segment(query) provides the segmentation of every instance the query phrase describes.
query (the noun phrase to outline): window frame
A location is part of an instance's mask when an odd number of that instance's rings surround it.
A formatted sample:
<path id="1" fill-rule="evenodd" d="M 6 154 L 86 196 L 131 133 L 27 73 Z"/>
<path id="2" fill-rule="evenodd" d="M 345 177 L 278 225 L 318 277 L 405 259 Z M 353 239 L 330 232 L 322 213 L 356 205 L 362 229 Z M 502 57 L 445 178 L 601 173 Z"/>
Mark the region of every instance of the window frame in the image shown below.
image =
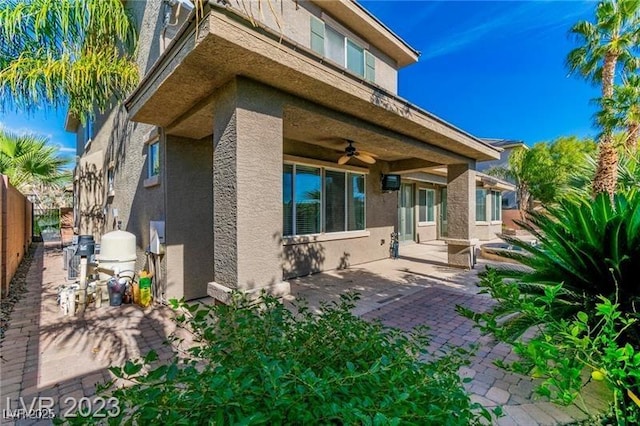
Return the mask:
<path id="1" fill-rule="evenodd" d="M 436 203 L 436 194 L 435 189 L 431 188 L 418 188 L 418 200 L 417 204 L 418 208 L 418 225 L 436 225 L 436 213 L 435 209 Z M 420 194 L 421 190 L 425 192 L 425 221 L 420 220 L 420 206 L 421 208 L 420 199 Z M 431 213 L 433 220 L 428 220 L 429 216 L 429 205 L 428 201 L 429 199 L 428 194 L 431 193 L 433 202 L 430 207 Z"/>
<path id="2" fill-rule="evenodd" d="M 502 196 L 501 191 L 495 190 L 491 190 L 491 222 L 494 223 L 502 222 Z"/>
<path id="3" fill-rule="evenodd" d="M 282 221 L 282 234 L 284 239 L 292 239 L 300 237 L 313 237 L 325 235 L 330 236 L 335 236 L 343 234 L 359 234 L 367 230 L 367 208 L 366 204 L 367 197 L 366 193 L 367 173 L 347 169 L 343 169 L 336 167 L 291 161 L 284 161 L 283 164 L 292 166 L 291 199 L 292 204 L 291 219 L 291 226 L 292 234 L 285 234 L 284 211 Z M 320 232 L 308 234 L 296 234 L 297 217 L 296 206 L 296 174 L 297 166 L 316 168 L 320 170 L 321 189 L 320 204 Z M 338 172 L 345 174 L 344 183 L 344 199 L 345 203 L 344 214 L 344 230 L 327 232 L 326 229 L 326 171 Z M 363 229 L 349 230 L 349 196 L 348 191 L 350 175 L 358 175 L 363 178 L 364 196 Z"/>
<path id="4" fill-rule="evenodd" d="M 368 44 L 353 35 L 347 30 L 327 17 L 319 18 L 315 16 L 311 15 L 310 32 L 310 48 L 323 57 L 365 80 L 370 82 L 375 83 L 375 56 L 370 52 Z M 327 26 L 334 32 L 342 36 L 343 40 L 343 57 L 341 62 L 339 63 L 327 55 L 329 39 L 327 36 Z M 350 42 L 358 48 L 362 50 L 362 74 L 348 66 L 349 60 L 348 50 Z M 318 28 L 314 28 L 314 22 L 322 25 L 323 35 L 322 52 L 314 48 L 314 35 L 319 36 Z"/>
<path id="5" fill-rule="evenodd" d="M 147 144 L 147 157 L 146 161 L 147 169 L 147 179 L 153 179 L 159 177 L 161 173 L 160 150 L 160 146 L 159 139 L 155 139 L 157 140 L 152 141 Z M 158 167 L 157 173 L 154 173 L 153 164 L 157 157 Z M 153 154 L 155 149 L 155 156 Z"/>
<path id="6" fill-rule="evenodd" d="M 487 198 L 488 190 L 485 188 L 479 187 L 475 187 L 476 191 L 475 204 L 476 207 L 475 220 L 476 223 L 483 223 L 483 224 L 488 222 L 488 217 L 487 212 L 488 208 L 487 203 Z M 484 195 L 484 210 L 483 219 L 478 219 L 478 191 L 482 191 Z"/>

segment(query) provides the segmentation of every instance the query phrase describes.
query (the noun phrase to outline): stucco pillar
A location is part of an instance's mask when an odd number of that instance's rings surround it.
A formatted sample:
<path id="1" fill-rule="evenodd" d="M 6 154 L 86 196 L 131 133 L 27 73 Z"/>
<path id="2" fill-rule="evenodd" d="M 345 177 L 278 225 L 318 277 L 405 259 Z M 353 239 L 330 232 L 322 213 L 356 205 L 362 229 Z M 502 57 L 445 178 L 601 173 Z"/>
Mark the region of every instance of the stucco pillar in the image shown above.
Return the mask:
<path id="1" fill-rule="evenodd" d="M 448 245 L 448 263 L 453 266 L 467 268 L 473 267 L 473 252 L 476 242 L 474 238 L 475 230 L 475 175 L 474 164 L 455 164 L 447 166 L 447 225 L 448 237 L 446 241 Z"/>
<path id="2" fill-rule="evenodd" d="M 289 293 L 289 284 L 282 280 L 281 252 L 282 212 L 283 124 L 283 107 L 277 92 L 267 87 L 248 80 L 236 79 L 221 89 L 214 107 L 213 214 L 214 234 L 214 282 L 209 284 L 208 294 L 221 302 L 227 302 L 230 289 L 235 289 L 246 292 L 258 292 L 263 289 L 273 294 L 282 295 Z"/>

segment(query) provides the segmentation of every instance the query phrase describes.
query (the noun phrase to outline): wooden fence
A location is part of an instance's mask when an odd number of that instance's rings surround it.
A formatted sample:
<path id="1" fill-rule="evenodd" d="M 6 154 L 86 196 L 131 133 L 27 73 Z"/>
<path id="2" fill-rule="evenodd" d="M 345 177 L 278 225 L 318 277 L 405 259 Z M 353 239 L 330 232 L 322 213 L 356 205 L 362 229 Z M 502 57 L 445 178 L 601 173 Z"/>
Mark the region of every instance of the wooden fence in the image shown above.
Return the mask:
<path id="1" fill-rule="evenodd" d="M 8 292 L 10 282 L 32 241 L 33 212 L 32 203 L 20 192 L 10 184 L 7 176 L 0 174 L 0 297 L 5 297 Z"/>

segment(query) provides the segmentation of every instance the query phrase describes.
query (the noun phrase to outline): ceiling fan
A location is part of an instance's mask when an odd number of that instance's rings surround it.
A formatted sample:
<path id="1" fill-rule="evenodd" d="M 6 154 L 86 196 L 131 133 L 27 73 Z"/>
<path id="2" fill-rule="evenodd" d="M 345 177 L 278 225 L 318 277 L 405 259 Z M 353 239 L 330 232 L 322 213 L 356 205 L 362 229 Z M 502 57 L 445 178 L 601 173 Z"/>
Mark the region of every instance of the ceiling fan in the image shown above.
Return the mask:
<path id="1" fill-rule="evenodd" d="M 353 145 L 354 142 L 351 140 L 345 140 L 349 144 L 345 149 L 345 154 L 338 159 L 338 164 L 343 165 L 347 163 L 351 158 L 355 157 L 359 160 L 365 163 L 369 164 L 373 164 L 377 161 L 375 160 L 376 155 L 365 151 L 357 150 Z"/>

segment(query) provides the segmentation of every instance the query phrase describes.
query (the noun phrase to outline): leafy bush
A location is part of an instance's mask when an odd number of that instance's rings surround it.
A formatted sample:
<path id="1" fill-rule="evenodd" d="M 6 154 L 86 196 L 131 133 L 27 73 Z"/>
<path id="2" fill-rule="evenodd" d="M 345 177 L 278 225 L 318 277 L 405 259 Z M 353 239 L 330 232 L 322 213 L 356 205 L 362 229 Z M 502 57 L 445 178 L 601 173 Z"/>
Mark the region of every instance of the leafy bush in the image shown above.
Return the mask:
<path id="1" fill-rule="evenodd" d="M 543 379 L 536 392 L 557 402 L 568 404 L 578 398 L 585 381 L 582 374 L 586 368 L 592 380 L 604 380 L 613 391 L 612 414 L 616 424 L 639 424 L 640 420 L 640 351 L 628 343 L 622 345 L 619 338 L 625 331 L 638 326 L 638 318 L 620 313 L 620 305 L 600 296 L 591 315 L 579 310 L 575 316 L 559 320 L 555 308 L 563 289 L 561 285 L 545 286 L 542 296 L 522 295 L 517 284 L 505 282 L 491 271 L 482 279 L 482 286 L 503 305 L 509 303 L 525 317 L 536 317 L 544 326 L 537 328 L 535 334 L 526 339 L 511 340 L 515 351 L 522 360 L 510 364 L 496 363 L 500 366 L 524 374 Z M 501 340 L 505 339 L 504 329 L 496 312 L 476 313 L 459 308 L 467 317 L 472 317 L 484 332 L 493 334 Z"/>
<path id="2" fill-rule="evenodd" d="M 491 418 L 490 414 L 477 404 L 472 404 L 457 373 L 459 368 L 466 363 L 467 353 L 461 349 L 430 362 L 421 362 L 427 342 L 423 331 L 407 334 L 356 318 L 350 313 L 355 297 L 351 295 L 332 305 L 324 305 L 320 314 L 313 314 L 303 305 L 295 315 L 275 299 L 265 296 L 253 303 L 237 296 L 231 306 L 189 305 L 173 301 L 174 306 L 189 313 L 179 317 L 178 322 L 192 330 L 200 345 L 190 349 L 188 358 L 152 368 L 147 363 L 156 359 L 152 352 L 143 361 L 127 363 L 124 368 L 111 368 L 115 376 L 131 380 L 134 386 L 113 390 L 112 396 L 119 399 L 122 413 L 114 422 L 130 421 L 139 424 L 282 424 L 478 424 Z"/>
<path id="3" fill-rule="evenodd" d="M 635 306 L 640 302 L 640 289 L 637 278 L 637 269 L 640 264 L 640 193 L 634 192 L 627 195 L 616 195 L 612 203 L 607 195 L 600 195 L 595 199 L 564 200 L 555 207 L 551 207 L 545 212 L 533 212 L 529 214 L 529 222 L 518 224 L 533 234 L 540 243 L 534 246 L 513 237 L 503 236 L 504 240 L 524 250 L 522 254 L 515 253 L 509 256 L 533 269 L 529 272 L 502 270 L 495 272 L 499 277 L 511 279 L 519 284 L 516 290 L 521 294 L 543 295 L 546 288 L 564 283 L 550 312 L 556 318 L 568 318 L 579 311 L 585 311 L 592 319 L 601 295 L 613 301 L 619 295 L 621 313 L 636 314 Z M 516 337 L 533 325 L 541 322 L 540 318 L 517 315 L 505 324 L 507 334 Z M 625 332 L 622 339 L 640 347 L 640 332 L 636 327 Z M 502 314 L 517 313 L 516 307 L 505 304 L 498 308 L 503 310 Z"/>

